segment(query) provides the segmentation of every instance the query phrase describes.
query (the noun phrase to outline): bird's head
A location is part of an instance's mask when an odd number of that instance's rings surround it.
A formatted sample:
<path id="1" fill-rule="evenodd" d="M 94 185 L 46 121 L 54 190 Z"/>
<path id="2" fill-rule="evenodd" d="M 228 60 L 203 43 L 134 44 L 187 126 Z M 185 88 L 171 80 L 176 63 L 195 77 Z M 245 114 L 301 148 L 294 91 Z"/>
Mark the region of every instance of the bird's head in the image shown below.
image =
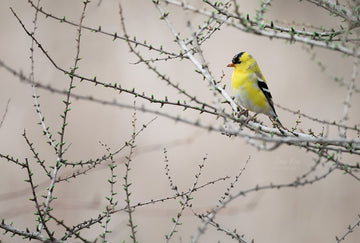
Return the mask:
<path id="1" fill-rule="evenodd" d="M 240 64 L 245 63 L 250 60 L 252 59 L 251 55 L 246 52 L 240 52 L 240 53 L 234 56 L 232 60 L 232 63 L 228 64 L 227 67 L 235 67 Z"/>

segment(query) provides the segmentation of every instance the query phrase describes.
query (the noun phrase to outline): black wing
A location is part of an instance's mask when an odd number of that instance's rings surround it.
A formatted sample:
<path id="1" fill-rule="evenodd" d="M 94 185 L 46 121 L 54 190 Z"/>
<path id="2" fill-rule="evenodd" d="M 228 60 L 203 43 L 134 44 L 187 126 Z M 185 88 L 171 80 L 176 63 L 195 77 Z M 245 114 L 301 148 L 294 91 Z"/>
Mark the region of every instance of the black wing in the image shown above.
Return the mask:
<path id="1" fill-rule="evenodd" d="M 273 103 L 271 94 L 267 85 L 265 81 L 260 78 L 258 78 L 257 81 L 257 83 L 261 91 L 262 91 L 266 98 L 275 116 L 277 117 Z"/>

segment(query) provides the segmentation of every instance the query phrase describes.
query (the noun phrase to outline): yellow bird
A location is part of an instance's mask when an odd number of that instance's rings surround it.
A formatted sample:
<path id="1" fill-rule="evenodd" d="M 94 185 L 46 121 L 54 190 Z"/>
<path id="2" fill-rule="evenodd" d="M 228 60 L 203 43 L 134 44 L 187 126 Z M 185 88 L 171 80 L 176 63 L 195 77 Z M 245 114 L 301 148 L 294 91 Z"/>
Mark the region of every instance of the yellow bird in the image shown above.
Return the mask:
<path id="1" fill-rule="evenodd" d="M 277 122 L 281 127 L 283 127 L 279 120 L 274 107 L 271 94 L 267 85 L 264 77 L 256 61 L 248 52 L 242 52 L 234 56 L 231 64 L 227 65 L 229 67 L 234 67 L 231 79 L 232 80 L 231 84 L 232 90 L 238 103 L 247 110 L 249 110 L 256 113 L 255 116 L 259 113 L 262 113 L 269 116 L 270 119 Z"/>

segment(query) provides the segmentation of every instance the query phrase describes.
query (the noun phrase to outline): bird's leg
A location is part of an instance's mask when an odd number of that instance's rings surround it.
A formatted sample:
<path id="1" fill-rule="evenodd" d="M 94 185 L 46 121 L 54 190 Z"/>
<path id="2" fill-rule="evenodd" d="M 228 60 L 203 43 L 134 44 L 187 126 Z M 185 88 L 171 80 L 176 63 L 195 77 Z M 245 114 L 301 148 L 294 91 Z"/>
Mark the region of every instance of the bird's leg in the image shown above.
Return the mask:
<path id="1" fill-rule="evenodd" d="M 254 118 L 259 114 L 257 113 L 256 113 L 252 116 L 248 116 L 248 117 L 245 121 L 245 123 L 247 123 L 252 120 L 254 120 Z M 247 111 L 248 113 L 248 110 Z"/>
<path id="2" fill-rule="evenodd" d="M 239 108 L 241 109 L 238 114 L 238 118 L 240 118 L 241 115 L 245 115 L 247 118 L 249 115 L 249 111 L 246 109 Z"/>

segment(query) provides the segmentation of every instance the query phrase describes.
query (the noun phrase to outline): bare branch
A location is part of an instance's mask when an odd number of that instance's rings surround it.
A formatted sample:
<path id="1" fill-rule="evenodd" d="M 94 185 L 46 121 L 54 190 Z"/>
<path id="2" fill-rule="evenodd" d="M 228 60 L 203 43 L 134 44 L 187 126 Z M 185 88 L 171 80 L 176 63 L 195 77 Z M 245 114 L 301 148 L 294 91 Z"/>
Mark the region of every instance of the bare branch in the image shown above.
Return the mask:
<path id="1" fill-rule="evenodd" d="M 337 237 L 335 237 L 337 242 L 338 243 L 339 243 L 345 240 L 345 238 L 349 235 L 354 232 L 354 229 L 360 226 L 360 215 L 358 215 L 358 219 L 357 220 L 353 225 L 350 225 L 347 227 L 347 231 L 340 237 L 335 236 Z"/>
<path id="2" fill-rule="evenodd" d="M 9 104 L 11 99 L 9 98 L 6 104 L 4 113 L 3 114 L 2 118 L 0 122 L 0 129 L 2 127 L 3 123 L 5 120 L 8 110 Z"/>

